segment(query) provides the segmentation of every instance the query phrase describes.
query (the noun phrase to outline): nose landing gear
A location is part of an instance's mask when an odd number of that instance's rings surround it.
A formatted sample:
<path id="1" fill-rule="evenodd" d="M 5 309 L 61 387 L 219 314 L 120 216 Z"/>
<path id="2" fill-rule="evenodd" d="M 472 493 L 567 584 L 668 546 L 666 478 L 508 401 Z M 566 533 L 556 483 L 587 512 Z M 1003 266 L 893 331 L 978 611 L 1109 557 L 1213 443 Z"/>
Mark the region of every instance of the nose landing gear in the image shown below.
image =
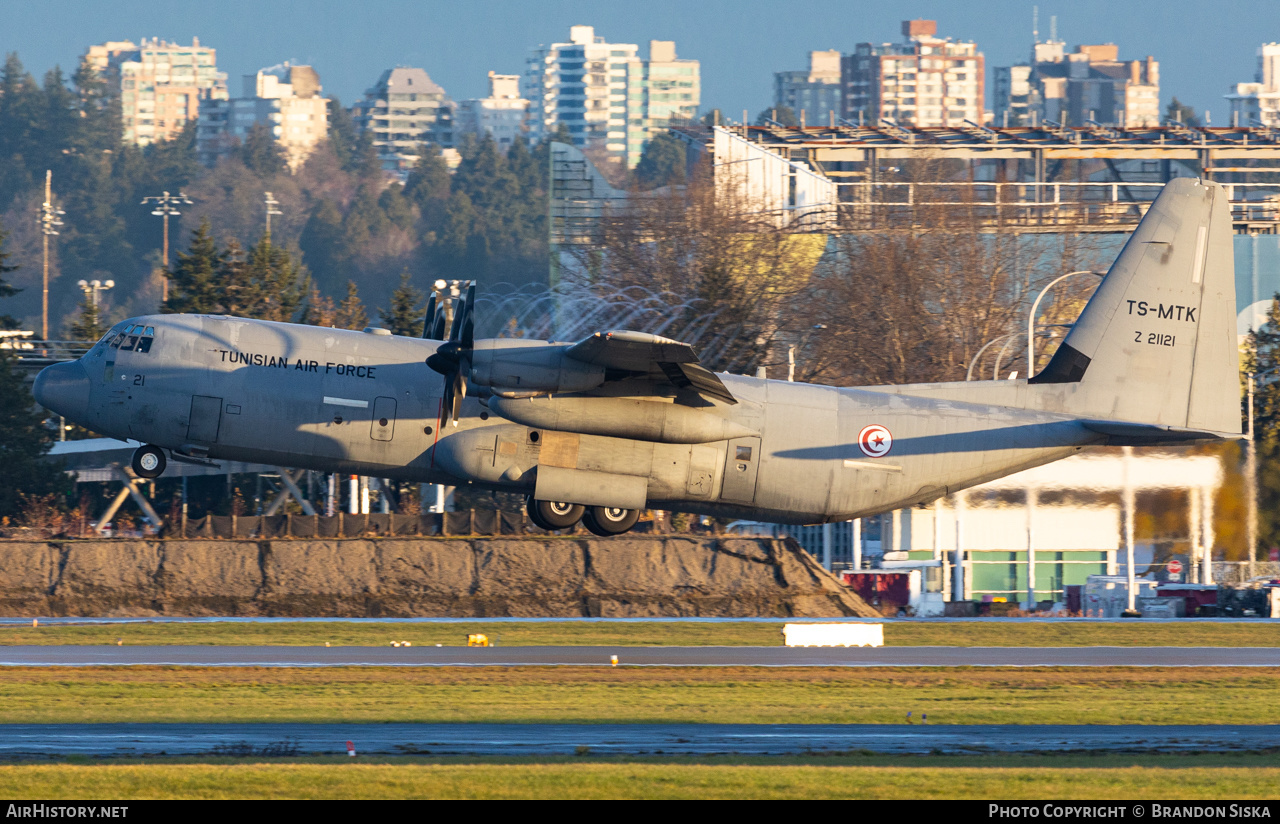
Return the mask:
<path id="1" fill-rule="evenodd" d="M 158 477 L 165 471 L 167 460 L 162 449 L 152 445 L 146 445 L 137 449 L 133 455 L 131 461 L 132 469 L 137 476 L 146 479 L 153 479 Z"/>

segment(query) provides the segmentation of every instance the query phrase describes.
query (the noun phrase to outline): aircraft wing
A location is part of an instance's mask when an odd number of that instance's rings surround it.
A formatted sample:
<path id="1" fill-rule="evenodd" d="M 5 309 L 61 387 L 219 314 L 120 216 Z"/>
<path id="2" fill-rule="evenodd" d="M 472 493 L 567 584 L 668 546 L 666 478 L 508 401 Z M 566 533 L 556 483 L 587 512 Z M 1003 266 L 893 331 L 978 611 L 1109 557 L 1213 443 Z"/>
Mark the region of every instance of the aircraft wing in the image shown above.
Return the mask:
<path id="1" fill-rule="evenodd" d="M 691 390 L 707 398 L 735 405 L 737 401 L 716 375 L 698 362 L 698 357 L 690 345 L 656 335 L 627 331 L 615 331 L 595 334 L 573 345 L 565 352 L 566 356 L 585 363 L 601 366 L 610 371 L 627 373 L 627 377 L 634 377 L 668 383 L 681 390 Z"/>

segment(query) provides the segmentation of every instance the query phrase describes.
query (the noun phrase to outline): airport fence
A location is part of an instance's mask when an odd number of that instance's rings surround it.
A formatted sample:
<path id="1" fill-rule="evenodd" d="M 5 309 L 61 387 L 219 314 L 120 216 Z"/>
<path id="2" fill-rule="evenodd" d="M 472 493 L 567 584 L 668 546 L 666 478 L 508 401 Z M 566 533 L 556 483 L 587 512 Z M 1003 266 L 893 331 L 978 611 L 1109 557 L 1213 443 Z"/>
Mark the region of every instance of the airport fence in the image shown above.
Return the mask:
<path id="1" fill-rule="evenodd" d="M 1253 574 L 1251 579 L 1249 564 L 1243 561 L 1216 561 L 1212 564 L 1215 583 L 1231 586 L 1246 584 L 1251 580 L 1259 578 L 1280 579 L 1280 562 L 1268 561 L 1257 561 L 1253 566 Z"/>
<path id="2" fill-rule="evenodd" d="M 412 514 L 355 514 L 341 513 L 331 516 L 309 516 L 296 514 L 227 516 L 212 515 L 200 518 L 180 519 L 160 534 L 165 538 L 212 539 L 248 539 L 252 538 L 295 539 L 481 536 L 532 536 L 550 534 L 532 523 L 524 511 L 478 510 L 473 509 L 452 512 Z M 631 531 L 641 533 L 662 532 L 655 521 L 641 521 Z M 589 534 L 580 524 L 573 532 Z"/>

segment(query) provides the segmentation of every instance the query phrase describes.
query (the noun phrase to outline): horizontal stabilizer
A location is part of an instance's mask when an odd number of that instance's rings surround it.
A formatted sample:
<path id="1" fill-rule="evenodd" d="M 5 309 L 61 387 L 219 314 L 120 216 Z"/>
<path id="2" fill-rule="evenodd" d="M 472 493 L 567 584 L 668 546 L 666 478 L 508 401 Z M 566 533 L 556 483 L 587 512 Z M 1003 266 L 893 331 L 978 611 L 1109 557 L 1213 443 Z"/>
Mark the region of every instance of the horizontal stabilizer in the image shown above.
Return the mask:
<path id="1" fill-rule="evenodd" d="M 1177 445 L 1229 439 L 1236 439 L 1240 437 L 1239 433 L 1189 429 L 1155 424 L 1142 424 L 1103 420 L 1086 420 L 1080 422 L 1086 429 L 1108 436 L 1108 445 L 1121 446 Z"/>

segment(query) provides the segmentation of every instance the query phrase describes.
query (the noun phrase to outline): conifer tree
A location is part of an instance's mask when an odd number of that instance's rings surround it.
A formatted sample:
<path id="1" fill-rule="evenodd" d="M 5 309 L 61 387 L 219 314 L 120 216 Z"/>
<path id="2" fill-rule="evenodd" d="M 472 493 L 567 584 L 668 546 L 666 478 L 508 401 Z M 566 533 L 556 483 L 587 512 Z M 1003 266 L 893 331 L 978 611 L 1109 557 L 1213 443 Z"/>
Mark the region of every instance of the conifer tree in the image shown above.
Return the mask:
<path id="1" fill-rule="evenodd" d="M 343 245 L 343 214 L 330 198 L 320 198 L 303 229 L 299 242 L 305 264 L 314 275 L 322 292 L 334 292 L 341 281 L 340 274 L 347 262 L 346 250 Z"/>
<path id="2" fill-rule="evenodd" d="M 91 294 L 85 294 L 79 305 L 79 314 L 69 325 L 67 331 L 69 339 L 79 341 L 98 341 L 107 330 L 103 324 L 99 307 L 94 304 Z"/>
<path id="3" fill-rule="evenodd" d="M 361 330 L 368 326 L 368 317 L 364 306 L 358 294 L 357 284 L 352 280 L 348 280 L 347 287 L 347 295 L 338 306 L 333 325 L 344 329 Z"/>
<path id="4" fill-rule="evenodd" d="M 337 311 L 332 298 L 322 294 L 313 283 L 309 285 L 308 296 L 299 321 L 301 323 L 323 327 L 335 327 Z"/>
<path id="5" fill-rule="evenodd" d="M 1175 96 L 1166 107 L 1165 116 L 1166 120 L 1174 120 L 1182 123 L 1187 126 L 1194 128 L 1198 128 L 1201 124 L 1200 119 L 1193 108 L 1184 104 Z"/>
<path id="6" fill-rule="evenodd" d="M 187 252 L 177 252 L 176 264 L 171 271 L 164 274 L 170 279 L 169 298 L 162 307 L 162 312 L 177 313 L 209 313 L 218 311 L 221 304 L 223 285 L 220 281 L 226 261 L 226 253 L 219 250 L 213 238 L 210 223 L 206 218 L 192 233 L 191 243 Z"/>
<path id="7" fill-rule="evenodd" d="M 792 108 L 783 106 L 762 110 L 758 115 L 754 125 L 761 126 L 766 126 L 768 119 L 780 124 L 785 127 L 799 127 L 799 121 L 797 116 Z"/>
<path id="8" fill-rule="evenodd" d="M 380 164 L 369 131 L 360 132 L 356 127 L 350 111 L 343 107 L 337 97 L 328 97 L 328 140 L 343 171 L 362 179 L 376 177 L 380 171 Z"/>
<path id="9" fill-rule="evenodd" d="M 262 299 L 260 283 L 254 279 L 243 248 L 235 238 L 229 238 L 225 250 L 221 256 L 217 276 L 219 287 L 218 312 L 235 317 L 251 317 Z"/>
<path id="10" fill-rule="evenodd" d="M 0 298 L 11 297 L 17 294 L 20 290 L 11 285 L 3 276 L 8 273 L 15 271 L 20 267 L 14 265 L 10 265 L 6 263 L 9 254 L 4 250 L 7 234 L 0 225 Z M 16 319 L 8 315 L 0 315 L 0 328 L 14 329 L 20 325 Z"/>
<path id="11" fill-rule="evenodd" d="M 60 466 L 44 458 L 52 445 L 51 433 L 41 425 L 44 415 L 32 410 L 37 409 L 26 381 L 21 373 L 14 368 L 11 355 L 0 350 L 0 466 L 4 466 L 5 483 L 0 484 L 0 516 L 11 517 L 21 512 L 24 497 L 69 494 L 72 484 Z"/>
<path id="12" fill-rule="evenodd" d="M 265 320 L 291 321 L 303 303 L 307 293 L 308 278 L 303 266 L 295 260 L 286 248 L 273 244 L 269 235 L 264 235 L 260 242 L 251 248 L 248 257 L 246 278 L 253 301 L 247 308 L 247 316 Z"/>
<path id="13" fill-rule="evenodd" d="M 425 312 L 425 295 L 412 285 L 410 273 L 406 270 L 401 274 L 399 286 L 392 293 L 390 310 L 379 310 L 379 315 L 384 326 L 396 335 L 416 337 L 421 334 Z"/>
<path id="14" fill-rule="evenodd" d="M 1255 375 L 1254 421 L 1259 470 L 1258 487 L 1258 538 L 1260 547 L 1272 547 L 1280 545 L 1280 294 L 1268 309 L 1266 322 L 1247 336 L 1241 365 L 1244 375 Z"/>
<path id="15" fill-rule="evenodd" d="M 685 179 L 686 151 L 682 141 L 668 133 L 661 133 L 649 140 L 645 145 L 635 171 L 636 180 L 641 189 L 651 189 L 667 185 L 684 183 Z"/>
<path id="16" fill-rule="evenodd" d="M 248 169 L 262 178 L 270 178 L 282 173 L 287 169 L 286 157 L 280 145 L 275 139 L 267 125 L 259 122 L 252 126 L 238 150 L 237 155 Z"/>

